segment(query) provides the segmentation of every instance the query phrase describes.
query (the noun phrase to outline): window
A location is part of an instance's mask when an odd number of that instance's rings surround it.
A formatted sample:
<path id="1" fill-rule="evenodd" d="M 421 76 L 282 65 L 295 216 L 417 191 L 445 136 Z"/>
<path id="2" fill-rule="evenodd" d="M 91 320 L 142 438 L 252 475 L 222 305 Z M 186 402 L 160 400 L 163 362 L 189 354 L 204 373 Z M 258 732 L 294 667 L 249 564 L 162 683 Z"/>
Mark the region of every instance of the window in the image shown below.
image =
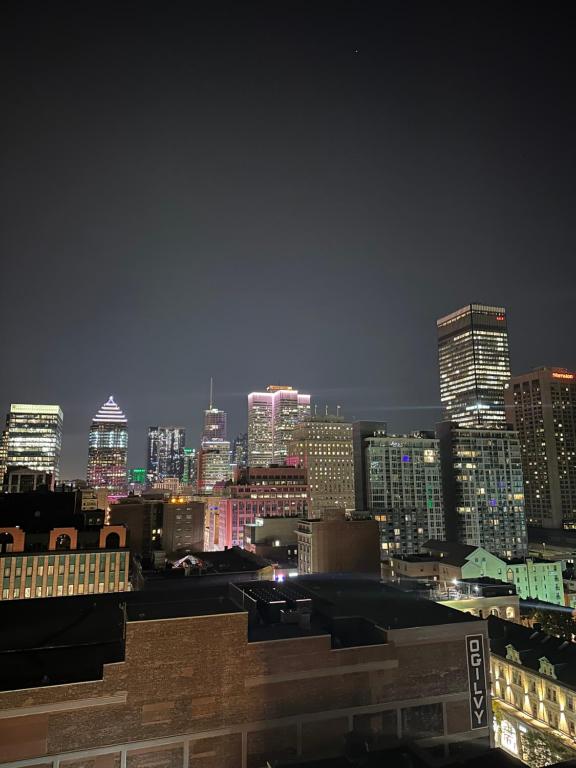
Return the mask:
<path id="1" fill-rule="evenodd" d="M 442 704 L 436 703 L 402 709 L 401 713 L 402 721 L 402 737 L 412 737 L 420 739 L 443 735 L 444 730 Z"/>

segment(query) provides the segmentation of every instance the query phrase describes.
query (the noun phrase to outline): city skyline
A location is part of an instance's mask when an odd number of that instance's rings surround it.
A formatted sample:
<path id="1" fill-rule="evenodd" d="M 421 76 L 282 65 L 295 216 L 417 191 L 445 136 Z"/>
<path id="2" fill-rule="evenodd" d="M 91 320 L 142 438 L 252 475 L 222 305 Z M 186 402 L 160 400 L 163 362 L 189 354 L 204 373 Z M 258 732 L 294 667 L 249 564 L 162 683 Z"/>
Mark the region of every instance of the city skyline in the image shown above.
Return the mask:
<path id="1" fill-rule="evenodd" d="M 432 430 L 444 419 L 445 409 L 441 402 L 438 378 L 437 339 L 434 319 L 429 330 L 430 342 L 434 363 L 432 369 L 436 377 L 436 402 L 431 398 L 428 402 L 421 404 L 392 403 L 379 399 L 377 388 L 363 385 L 347 388 L 348 399 L 355 408 L 354 413 L 344 398 L 344 388 L 332 387 L 319 391 L 325 396 L 311 392 L 312 407 L 316 406 L 318 413 L 324 413 L 325 404 L 331 413 L 336 413 L 339 404 L 347 421 L 376 418 L 388 421 L 390 434 L 399 434 L 416 430 Z M 60 399 L 60 405 L 65 415 L 60 465 L 60 476 L 63 481 L 85 477 L 86 458 L 77 452 L 85 450 L 86 439 L 90 426 L 90 418 L 84 431 L 74 432 L 65 428 L 69 421 L 66 404 Z M 189 422 L 180 417 L 172 402 L 167 404 L 166 412 L 174 415 L 173 423 L 180 422 L 189 437 L 187 441 L 193 448 L 200 443 L 205 421 L 205 394 L 200 381 L 197 390 L 191 390 L 190 400 L 201 404 L 197 413 L 185 403 L 181 414 L 188 412 L 191 418 Z M 146 466 L 148 441 L 149 419 L 143 418 L 141 413 L 135 413 L 130 422 L 130 439 L 128 451 L 128 467 Z M 219 402 L 229 404 L 221 409 L 228 417 L 228 431 L 232 434 L 245 432 L 247 428 L 246 407 L 246 397 L 253 389 L 245 392 L 219 391 Z M 576 361 L 574 366 L 541 364 L 537 363 L 523 370 L 514 365 L 515 355 L 515 337 L 512 331 L 510 344 L 511 372 L 512 377 L 530 373 L 540 367 L 576 369 Z M 311 391 L 303 385 L 296 388 L 302 391 Z M 437 317 L 443 316 L 448 311 L 445 307 Z M 509 322 L 509 307 L 504 304 Z M 132 414 L 132 408 L 129 403 L 126 409 Z M 161 417 L 158 421 L 170 422 Z M 159 413 L 156 403 L 154 413 Z M 189 423 L 196 425 L 190 429 Z M 76 422 L 79 417 L 76 409 Z"/>
<path id="2" fill-rule="evenodd" d="M 507 306 L 513 373 L 541 366 L 576 368 L 570 332 L 576 232 L 572 216 L 573 100 L 567 98 L 575 55 L 568 27 L 555 15 L 502 9 L 495 26 L 491 15 L 459 4 L 439 14 L 431 5 L 414 14 L 409 4 L 380 4 L 353 10 L 339 2 L 331 4 L 328 25 L 319 5 L 272 5 L 248 12 L 231 3 L 217 18 L 207 8 L 175 5 L 168 13 L 143 2 L 131 9 L 98 6 L 88 24 L 80 6 L 68 4 L 60 16 L 45 3 L 32 14 L 11 3 L 2 32 L 3 71 L 19 73 L 5 82 L 6 116 L 0 127 L 5 154 L 2 185 L 3 279 L 0 285 L 0 320 L 13 329 L 4 342 L 0 402 L 57 402 L 66 414 L 62 476 L 81 475 L 91 406 L 113 392 L 130 414 L 130 464 L 143 465 L 147 425 L 181 422 L 191 436 L 199 433 L 209 375 L 218 383 L 218 405 L 229 414 L 229 436 L 244 430 L 245 395 L 269 381 L 290 381 L 322 404 L 341 405 L 348 418 L 381 418 L 397 431 L 432 427 L 439 417 L 435 320 L 468 301 Z M 151 309 L 160 292 L 170 300 L 169 327 Z M 142 383 L 139 372 L 152 360 L 166 370 Z M 32 278 L 21 291 L 23 263 Z M 48 317 L 49 335 L 36 343 Z"/>

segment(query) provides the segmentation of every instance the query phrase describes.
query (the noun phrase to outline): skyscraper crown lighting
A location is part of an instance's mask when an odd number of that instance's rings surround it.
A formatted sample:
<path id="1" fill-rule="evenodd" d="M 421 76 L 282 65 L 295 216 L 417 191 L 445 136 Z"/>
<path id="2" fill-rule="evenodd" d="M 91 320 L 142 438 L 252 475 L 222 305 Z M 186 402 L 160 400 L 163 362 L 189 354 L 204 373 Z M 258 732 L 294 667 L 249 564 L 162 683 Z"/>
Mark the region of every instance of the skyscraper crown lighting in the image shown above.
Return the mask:
<path id="1" fill-rule="evenodd" d="M 122 422 L 127 423 L 127 418 L 123 412 L 116 403 L 112 394 L 95 415 L 93 419 L 93 423 L 103 423 Z"/>

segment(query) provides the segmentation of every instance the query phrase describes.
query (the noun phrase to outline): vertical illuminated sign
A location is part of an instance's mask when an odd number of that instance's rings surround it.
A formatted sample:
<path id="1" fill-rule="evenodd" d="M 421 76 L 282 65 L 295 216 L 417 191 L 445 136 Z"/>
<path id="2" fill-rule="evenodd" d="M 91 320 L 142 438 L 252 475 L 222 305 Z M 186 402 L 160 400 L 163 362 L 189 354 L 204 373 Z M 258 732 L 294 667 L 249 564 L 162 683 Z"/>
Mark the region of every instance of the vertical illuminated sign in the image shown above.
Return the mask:
<path id="1" fill-rule="evenodd" d="M 488 711 L 486 673 L 484 646 L 484 638 L 482 634 L 466 635 L 466 650 L 468 671 L 471 724 L 472 729 L 488 727 Z"/>

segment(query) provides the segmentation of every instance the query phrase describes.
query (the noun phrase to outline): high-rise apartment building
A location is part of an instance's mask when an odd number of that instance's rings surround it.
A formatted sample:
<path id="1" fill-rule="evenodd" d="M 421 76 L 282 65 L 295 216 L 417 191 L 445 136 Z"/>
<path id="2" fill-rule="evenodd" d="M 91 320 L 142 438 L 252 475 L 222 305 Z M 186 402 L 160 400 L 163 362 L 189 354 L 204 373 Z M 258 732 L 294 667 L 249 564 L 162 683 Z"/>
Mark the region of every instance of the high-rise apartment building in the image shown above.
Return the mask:
<path id="1" fill-rule="evenodd" d="M 379 437 L 386 436 L 387 432 L 387 423 L 379 421 L 355 421 L 353 425 L 354 474 L 355 496 L 355 510 L 364 510 L 368 509 L 368 503 L 366 483 L 367 475 L 366 454 L 364 440 L 369 437 Z"/>
<path id="2" fill-rule="evenodd" d="M 125 492 L 127 479 L 127 453 L 128 433 L 126 417 L 114 400 L 112 396 L 105 402 L 94 417 L 91 425 L 89 437 L 89 454 L 87 474 L 87 481 L 89 486 L 95 488 L 106 488 L 112 494 Z"/>
<path id="3" fill-rule="evenodd" d="M 414 433 L 409 436 L 378 436 L 365 438 L 363 447 L 366 471 L 366 482 L 367 506 L 380 525 L 382 555 L 419 553 L 424 544 L 430 539 L 444 539 L 445 531 L 439 442 L 431 433 Z"/>
<path id="4" fill-rule="evenodd" d="M 505 426 L 506 421 L 504 402 L 504 388 L 510 377 L 510 369 L 506 313 L 505 308 L 480 304 L 470 304 L 442 318 L 437 321 L 441 401 L 445 409 L 445 418 L 461 427 Z"/>
<path id="5" fill-rule="evenodd" d="M 147 470 L 149 482 L 154 483 L 169 477 L 181 480 L 184 472 L 184 459 L 185 431 L 182 427 L 166 426 L 151 426 L 148 431 L 148 463 Z"/>
<path id="6" fill-rule="evenodd" d="M 337 507 L 350 511 L 354 509 L 355 500 L 354 491 L 354 474 L 352 425 L 339 416 L 330 415 L 321 417 L 312 417 L 294 428 L 292 440 L 289 446 L 289 461 L 298 463 L 308 470 L 308 517 L 312 518 L 321 517 L 324 509 Z"/>
<path id="7" fill-rule="evenodd" d="M 295 426 L 310 417 L 310 395 L 301 393 L 288 386 L 269 385 L 266 392 L 254 392 L 248 395 L 248 466 L 266 466 L 273 463 L 284 464 L 288 455 L 288 448 Z"/>
<path id="8" fill-rule="evenodd" d="M 505 395 L 508 420 L 513 423 L 519 437 L 522 455 L 526 517 L 529 525 L 551 528 L 576 528 L 576 374 L 562 368 L 549 368 L 543 367 L 529 373 L 512 377 Z"/>
<path id="9" fill-rule="evenodd" d="M 2 451 L 0 471 L 2 480 L 7 468 L 19 466 L 32 470 L 51 474 L 54 483 L 59 480 L 63 417 L 62 409 L 57 405 L 27 404 L 12 404 L 6 419 L 6 426 L 2 439 Z"/>
<path id="10" fill-rule="evenodd" d="M 483 547 L 494 554 L 507 558 L 526 556 L 527 549 L 526 521 L 525 517 L 521 452 L 518 435 L 511 427 L 501 428 L 462 429 L 448 421 L 438 425 L 443 481 L 443 491 L 446 516 L 446 533 L 448 541 L 459 541 L 464 544 Z"/>

